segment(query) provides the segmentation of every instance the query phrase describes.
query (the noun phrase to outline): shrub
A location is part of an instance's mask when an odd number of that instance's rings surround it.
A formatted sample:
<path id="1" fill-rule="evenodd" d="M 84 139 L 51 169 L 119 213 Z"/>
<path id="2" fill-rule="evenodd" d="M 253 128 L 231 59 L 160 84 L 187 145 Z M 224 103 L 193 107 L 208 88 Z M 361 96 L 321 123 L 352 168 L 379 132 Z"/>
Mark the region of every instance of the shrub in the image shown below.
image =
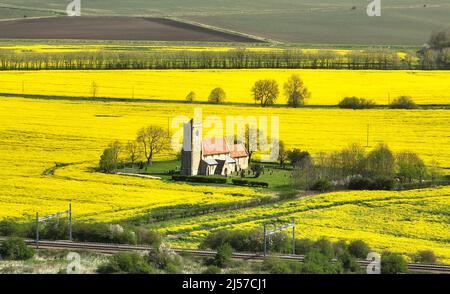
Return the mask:
<path id="1" fill-rule="evenodd" d="M 348 250 L 351 255 L 357 258 L 364 259 L 366 258 L 370 251 L 370 246 L 369 248 L 368 244 L 361 240 L 353 240 L 355 241 L 351 241 L 348 247 Z"/>
<path id="2" fill-rule="evenodd" d="M 312 240 L 308 239 L 297 239 L 295 242 L 295 250 L 296 254 L 303 255 L 305 255 L 311 251 L 314 247 L 314 243 Z"/>
<path id="3" fill-rule="evenodd" d="M 217 252 L 215 256 L 215 264 L 219 267 L 223 267 L 227 265 L 231 259 L 233 255 L 233 252 L 232 247 L 228 244 L 222 244 L 217 250 Z"/>
<path id="4" fill-rule="evenodd" d="M 348 272 L 360 272 L 361 270 L 361 268 L 354 257 L 353 257 L 349 252 L 345 251 L 340 254 L 339 254 L 337 259 L 341 264 L 344 270 Z"/>
<path id="5" fill-rule="evenodd" d="M 340 263 L 333 263 L 330 257 L 321 253 L 319 250 L 315 249 L 310 252 L 310 253 L 306 255 L 303 267 L 302 268 L 302 273 L 313 274 L 336 274 L 344 272 L 342 266 Z"/>
<path id="6" fill-rule="evenodd" d="M 393 253 L 387 252 L 382 255 L 381 260 L 381 273 L 384 274 L 391 274 L 406 273 L 407 271 L 407 264 L 403 256 Z"/>
<path id="7" fill-rule="evenodd" d="M 208 275 L 209 274 L 221 274 L 222 271 L 219 267 L 215 266 L 211 266 L 213 265 L 209 266 L 208 267 L 202 274 Z"/>
<path id="8" fill-rule="evenodd" d="M 394 109 L 417 109 L 418 107 L 411 97 L 407 96 L 400 96 L 390 103 L 389 108 Z"/>
<path id="9" fill-rule="evenodd" d="M 292 261 L 283 261 L 278 258 L 274 257 L 267 257 L 263 262 L 262 269 L 265 271 L 269 272 L 271 274 L 298 274 L 302 272 L 302 265 L 300 262 Z"/>
<path id="10" fill-rule="evenodd" d="M 119 231 L 113 229 L 115 226 L 109 226 L 105 224 L 84 224 L 80 223 L 73 226 L 73 236 L 74 240 L 85 242 L 100 242 L 107 243 L 130 244 L 137 244 L 137 239 L 136 235 L 133 231 L 126 229 L 121 228 Z"/>
<path id="11" fill-rule="evenodd" d="M 256 178 L 260 177 L 261 175 L 264 171 L 264 166 L 262 164 L 256 163 L 254 164 L 252 164 L 250 168 L 251 168 L 251 170 L 255 175 Z"/>
<path id="12" fill-rule="evenodd" d="M 349 246 L 346 241 L 342 240 L 336 241 L 338 242 L 333 243 L 333 248 L 335 256 L 338 256 L 343 253 L 348 251 L 348 248 Z"/>
<path id="13" fill-rule="evenodd" d="M 374 179 L 368 178 L 362 177 L 364 178 L 358 177 L 351 179 L 348 186 L 349 190 L 392 190 L 394 187 L 394 180 L 390 178 L 386 177 L 378 177 Z"/>
<path id="14" fill-rule="evenodd" d="M 139 244 L 143 244 L 152 246 L 155 248 L 159 248 L 161 244 L 162 240 L 161 236 L 159 233 L 145 229 L 142 228 L 138 230 L 137 235 L 137 240 Z"/>
<path id="15" fill-rule="evenodd" d="M 312 185 L 311 190 L 315 191 L 324 192 L 329 191 L 332 189 L 332 185 L 329 180 L 323 179 L 321 179 Z"/>
<path id="16" fill-rule="evenodd" d="M 177 181 L 193 182 L 198 183 L 209 183 L 222 184 L 226 184 L 227 180 L 226 178 L 213 177 L 193 176 L 176 175 L 172 175 L 172 180 Z"/>
<path id="17" fill-rule="evenodd" d="M 374 101 L 356 97 L 346 97 L 340 101 L 338 105 L 340 108 L 347 109 L 369 109 L 374 108 L 376 107 L 376 103 Z"/>
<path id="18" fill-rule="evenodd" d="M 324 237 L 323 237 L 319 239 L 314 243 L 314 248 L 316 251 L 330 259 L 334 257 L 334 251 L 333 246 L 331 242 L 328 238 Z"/>
<path id="19" fill-rule="evenodd" d="M 155 271 L 145 260 L 142 256 L 137 253 L 133 252 L 121 252 L 111 257 L 108 262 L 100 266 L 97 270 L 98 273 L 107 274 L 116 273 L 139 274 L 148 274 L 155 273 Z"/>
<path id="20" fill-rule="evenodd" d="M 0 236 L 16 236 L 20 235 L 20 226 L 17 222 L 10 220 L 4 220 L 0 221 Z"/>
<path id="21" fill-rule="evenodd" d="M 258 187 L 267 188 L 269 187 L 269 183 L 265 182 L 252 181 L 246 180 L 237 179 L 233 179 L 232 181 L 233 185 L 240 186 Z"/>
<path id="22" fill-rule="evenodd" d="M 436 256 L 432 250 L 421 250 L 423 251 L 418 251 L 414 257 L 414 261 L 420 263 L 432 264 L 436 263 L 437 258 L 436 257 Z"/>
<path id="23" fill-rule="evenodd" d="M 1 244 L 0 249 L 0 258 L 8 260 L 26 260 L 32 258 L 34 255 L 34 250 L 26 245 L 24 239 L 17 237 L 9 237 Z"/>
<path id="24" fill-rule="evenodd" d="M 151 265 L 158 269 L 165 270 L 173 273 L 182 271 L 180 269 L 182 262 L 181 257 L 174 253 L 162 250 L 151 250 L 148 255 L 147 260 Z"/>

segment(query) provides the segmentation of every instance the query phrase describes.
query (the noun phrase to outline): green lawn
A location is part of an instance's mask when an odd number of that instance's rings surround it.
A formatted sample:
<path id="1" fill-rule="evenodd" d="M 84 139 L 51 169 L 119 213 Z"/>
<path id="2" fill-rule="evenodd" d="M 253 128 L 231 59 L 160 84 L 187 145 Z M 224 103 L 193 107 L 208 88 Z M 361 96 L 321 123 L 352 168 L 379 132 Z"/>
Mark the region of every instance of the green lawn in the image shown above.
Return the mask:
<path id="1" fill-rule="evenodd" d="M 265 170 L 260 177 L 256 178 L 252 172 L 245 171 L 245 178 L 241 178 L 240 173 L 235 173 L 228 177 L 227 185 L 232 185 L 232 179 L 243 179 L 251 181 L 264 182 L 269 183 L 269 190 L 280 192 L 292 190 L 292 179 L 291 175 L 292 171 L 290 168 L 285 169 L 281 169 L 278 164 L 268 163 L 264 164 Z M 171 180 L 170 171 L 180 171 L 180 160 L 169 160 L 167 161 L 154 161 L 152 165 L 143 170 L 138 171 L 137 169 L 133 170 L 128 170 L 128 172 L 136 172 L 148 174 L 160 177 L 165 180 Z M 194 184 L 197 185 L 205 185 L 203 184 Z"/>

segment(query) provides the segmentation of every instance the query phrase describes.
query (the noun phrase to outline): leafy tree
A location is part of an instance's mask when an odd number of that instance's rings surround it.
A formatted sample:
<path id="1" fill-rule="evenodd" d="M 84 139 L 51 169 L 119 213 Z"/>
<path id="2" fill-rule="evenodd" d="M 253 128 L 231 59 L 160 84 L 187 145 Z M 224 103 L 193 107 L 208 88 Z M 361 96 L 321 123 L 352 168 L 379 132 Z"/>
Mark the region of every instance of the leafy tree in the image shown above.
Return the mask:
<path id="1" fill-rule="evenodd" d="M 421 180 L 425 177 L 427 173 L 427 169 L 425 163 L 420 159 L 418 155 L 412 152 L 407 151 L 397 154 L 396 158 L 396 162 L 398 170 L 398 176 L 404 181 L 412 182 L 414 179 Z"/>
<path id="2" fill-rule="evenodd" d="M 258 81 L 257 81 L 252 89 L 252 91 L 255 102 L 260 102 L 261 106 L 266 107 L 264 106 L 272 105 L 275 103 L 278 97 L 279 93 L 278 83 L 274 80 L 260 80 Z"/>
<path id="3" fill-rule="evenodd" d="M 348 250 L 351 255 L 357 258 L 364 259 L 366 258 L 370 251 L 370 247 L 364 241 L 360 240 L 355 240 L 351 241 L 348 247 Z"/>
<path id="4" fill-rule="evenodd" d="M 222 88 L 218 87 L 218 88 L 213 89 L 209 96 L 208 101 L 212 103 L 222 103 L 224 102 L 226 98 L 226 94 L 224 90 Z"/>
<path id="5" fill-rule="evenodd" d="M 0 221 L 0 236 L 15 236 L 19 235 L 20 231 L 20 225 L 16 222 L 12 220 L 6 219 Z"/>
<path id="6" fill-rule="evenodd" d="M 100 159 L 99 166 L 101 171 L 108 173 L 113 173 L 117 169 L 119 162 L 119 155 L 121 151 L 122 148 L 120 142 L 116 141 L 108 146 L 103 152 Z"/>
<path id="7" fill-rule="evenodd" d="M 300 149 L 294 149 L 287 152 L 287 158 L 293 166 L 297 165 L 304 160 L 311 160 L 311 157 L 309 153 L 305 151 L 301 151 Z"/>
<path id="8" fill-rule="evenodd" d="M 104 274 L 120 273 L 131 274 L 150 274 L 156 272 L 145 260 L 142 256 L 137 253 L 133 252 L 121 252 L 113 256 L 112 256 L 108 262 L 100 266 L 97 270 L 97 272 Z"/>
<path id="9" fill-rule="evenodd" d="M 392 109 L 416 109 L 418 108 L 417 104 L 413 101 L 411 97 L 407 96 L 401 96 L 393 100 L 389 106 Z"/>
<path id="10" fill-rule="evenodd" d="M 288 157 L 288 153 L 286 149 L 284 141 L 280 141 L 278 142 L 279 150 L 278 160 L 279 162 L 281 167 L 284 168 L 285 166 L 285 162 L 287 161 Z"/>
<path id="11" fill-rule="evenodd" d="M 145 157 L 147 160 L 147 166 L 151 164 L 154 156 L 170 149 L 170 134 L 161 127 L 152 125 L 139 130 L 137 136 L 137 142 L 141 144 Z"/>
<path id="12" fill-rule="evenodd" d="M 380 176 L 389 177 L 393 175 L 394 171 L 395 164 L 395 160 L 394 155 L 387 145 L 379 144 L 374 150 L 370 152 L 367 159 L 368 163 L 368 172 L 373 176 Z"/>
<path id="13" fill-rule="evenodd" d="M 32 258 L 34 255 L 34 250 L 28 247 L 23 239 L 18 237 L 8 237 L 0 246 L 0 258 L 7 260 L 26 260 Z"/>
<path id="14" fill-rule="evenodd" d="M 185 97 L 187 98 L 185 98 L 187 102 L 191 102 L 191 103 L 195 101 L 196 99 L 196 93 L 192 91 Z"/>
<path id="15" fill-rule="evenodd" d="M 284 90 L 288 105 L 293 107 L 297 107 L 305 104 L 305 99 L 310 98 L 311 94 L 306 87 L 301 79 L 299 75 L 298 75 L 293 74 L 284 85 Z"/>
<path id="16" fill-rule="evenodd" d="M 403 256 L 398 254 L 387 252 L 386 252 L 382 254 L 381 261 L 381 273 L 384 274 L 391 274 L 406 273 L 407 271 L 407 265 L 406 261 Z"/>
<path id="17" fill-rule="evenodd" d="M 217 252 L 215 256 L 215 264 L 219 267 L 223 267 L 227 265 L 230 261 L 233 255 L 233 250 L 231 246 L 227 243 L 222 245 L 217 249 Z"/>

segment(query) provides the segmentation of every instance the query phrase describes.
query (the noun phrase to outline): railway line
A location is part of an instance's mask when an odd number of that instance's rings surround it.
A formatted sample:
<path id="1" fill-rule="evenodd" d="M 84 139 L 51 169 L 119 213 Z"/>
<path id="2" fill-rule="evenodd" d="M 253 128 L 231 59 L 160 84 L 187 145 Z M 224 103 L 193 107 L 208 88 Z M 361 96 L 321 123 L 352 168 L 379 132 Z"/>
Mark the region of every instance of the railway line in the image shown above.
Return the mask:
<path id="1" fill-rule="evenodd" d="M 67 250 L 82 250 L 93 251 L 108 254 L 113 254 L 126 251 L 150 251 L 154 249 L 150 246 L 140 245 L 128 245 L 116 244 L 94 243 L 59 241 L 39 241 L 39 248 L 42 249 Z M 428 264 L 422 264 L 410 263 L 408 266 L 408 271 L 434 273 L 445 273 L 450 274 L 450 265 Z M 198 257 L 213 257 L 216 255 L 216 251 L 208 250 L 186 249 L 182 249 L 174 248 L 173 251 L 178 254 L 189 254 Z M 246 253 L 236 252 L 232 254 L 234 259 L 247 260 L 261 261 L 265 258 L 262 254 L 254 253 Z M 277 255 L 277 257 L 283 260 L 287 260 L 303 262 L 305 257 L 301 255 Z M 28 246 L 36 247 L 36 241 L 28 239 L 26 242 Z M 361 260 L 357 262 L 363 267 L 367 267 L 370 262 Z M 0 238 L 0 242 L 4 239 Z"/>

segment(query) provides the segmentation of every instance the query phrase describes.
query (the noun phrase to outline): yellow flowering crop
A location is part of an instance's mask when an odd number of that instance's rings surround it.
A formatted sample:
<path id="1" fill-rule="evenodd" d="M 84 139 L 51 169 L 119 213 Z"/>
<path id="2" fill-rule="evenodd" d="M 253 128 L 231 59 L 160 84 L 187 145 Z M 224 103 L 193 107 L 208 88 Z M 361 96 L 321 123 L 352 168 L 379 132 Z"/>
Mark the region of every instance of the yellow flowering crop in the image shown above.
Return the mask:
<path id="1" fill-rule="evenodd" d="M 316 70 L 260 69 L 262 70 L 138 70 L 72 71 L 9 71 L 0 72 L 0 93 L 44 95 L 53 96 L 123 98 L 127 99 L 178 100 L 184 101 L 189 92 L 195 91 L 198 101 L 206 101 L 212 89 L 216 87 L 222 87 L 226 93 L 228 102 L 243 103 L 254 103 L 251 93 L 251 88 L 258 79 L 274 79 L 278 81 L 282 92 L 282 87 L 286 80 L 293 74 L 299 74 L 312 94 L 307 103 L 314 105 L 336 105 L 344 96 L 357 96 L 373 100 L 380 104 L 387 104 L 398 96 L 405 95 L 411 96 L 416 103 L 423 104 L 450 104 L 450 71 L 382 71 Z M 282 94 L 276 103 L 280 104 L 286 104 L 286 98 Z"/>

